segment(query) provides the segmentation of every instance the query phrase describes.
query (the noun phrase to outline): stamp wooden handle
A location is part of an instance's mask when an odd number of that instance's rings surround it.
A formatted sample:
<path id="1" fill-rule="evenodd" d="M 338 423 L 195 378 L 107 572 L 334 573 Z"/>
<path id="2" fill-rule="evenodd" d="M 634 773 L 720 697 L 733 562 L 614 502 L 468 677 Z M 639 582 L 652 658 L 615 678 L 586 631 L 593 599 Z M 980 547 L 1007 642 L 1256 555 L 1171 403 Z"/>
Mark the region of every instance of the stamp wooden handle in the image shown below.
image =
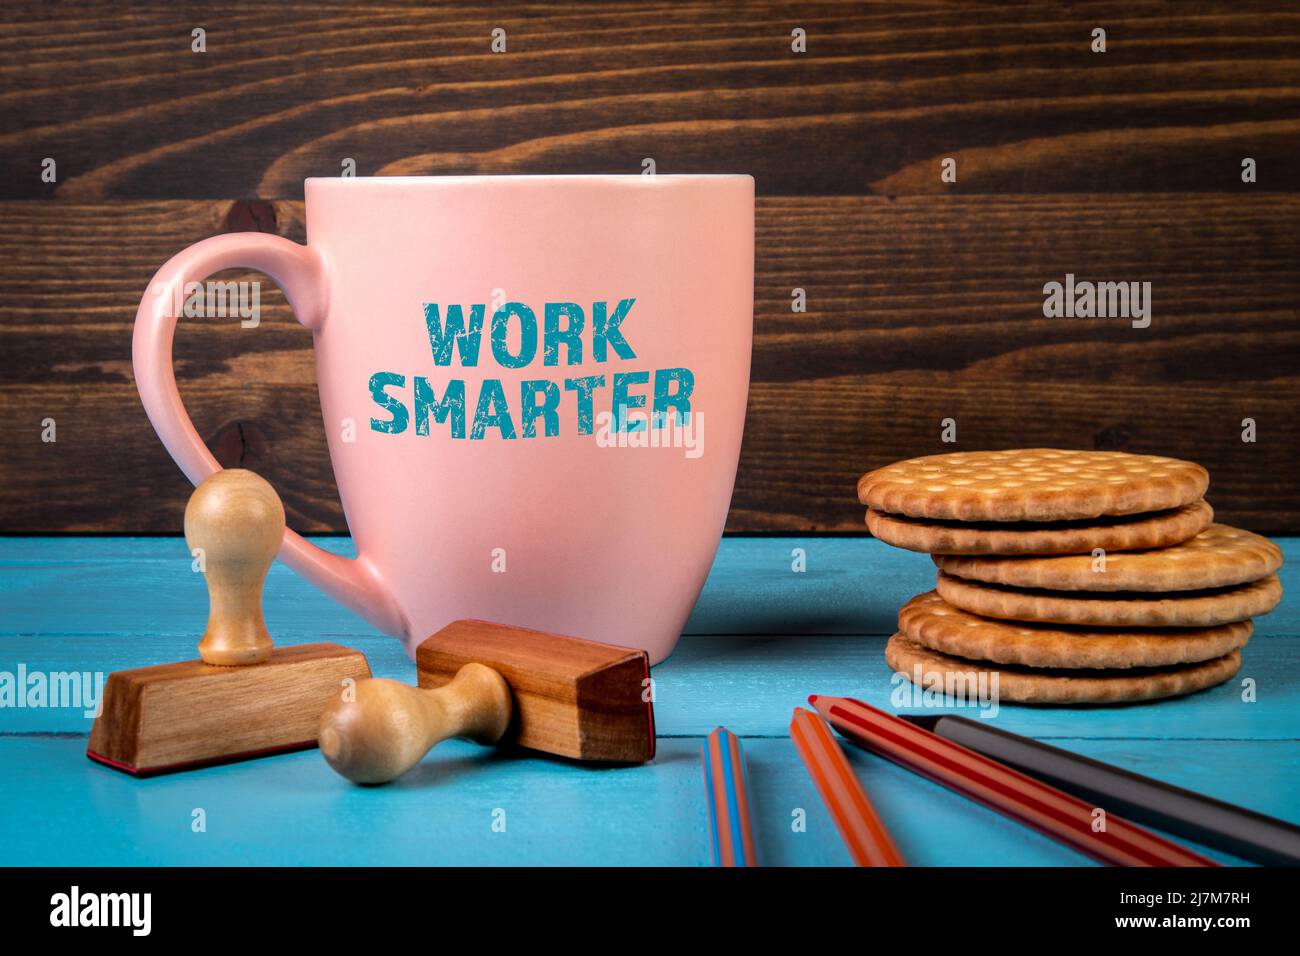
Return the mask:
<path id="1" fill-rule="evenodd" d="M 432 747 L 443 740 L 460 736 L 486 745 L 500 740 L 510 723 L 512 708 L 510 691 L 502 675 L 483 664 L 471 663 L 462 666 L 450 683 L 427 691 L 392 680 L 377 678 L 357 682 L 352 700 L 345 698 L 332 704 L 323 714 L 318 737 L 320 751 L 332 768 L 354 782 L 370 784 L 391 781 L 417 765 Z"/>
<path id="2" fill-rule="evenodd" d="M 263 619 L 262 594 L 265 578 L 283 539 L 286 520 L 281 500 L 271 485 L 255 473 L 244 469 L 225 469 L 210 476 L 193 491 L 184 514 L 186 541 L 203 569 L 210 597 L 210 616 L 198 650 L 207 664 L 227 666 L 257 664 L 269 660 L 273 644 Z"/>

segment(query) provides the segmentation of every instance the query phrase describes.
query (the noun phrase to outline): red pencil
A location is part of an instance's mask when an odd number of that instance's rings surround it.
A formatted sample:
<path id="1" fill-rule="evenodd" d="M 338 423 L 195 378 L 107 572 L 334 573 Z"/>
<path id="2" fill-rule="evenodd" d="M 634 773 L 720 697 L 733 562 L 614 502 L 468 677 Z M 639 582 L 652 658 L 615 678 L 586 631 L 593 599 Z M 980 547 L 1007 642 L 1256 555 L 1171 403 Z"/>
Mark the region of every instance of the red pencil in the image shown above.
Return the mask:
<path id="1" fill-rule="evenodd" d="M 1110 814 L 1100 815 L 1097 808 L 1044 783 L 892 715 L 853 699 L 812 695 L 808 700 L 839 732 L 856 743 L 1105 863 L 1122 866 L 1218 866 L 1214 861 Z"/>
<path id="2" fill-rule="evenodd" d="M 824 721 L 803 708 L 795 708 L 790 727 L 791 737 L 856 864 L 860 866 L 902 866 L 906 865 L 889 834 L 853 773 L 847 759 Z"/>

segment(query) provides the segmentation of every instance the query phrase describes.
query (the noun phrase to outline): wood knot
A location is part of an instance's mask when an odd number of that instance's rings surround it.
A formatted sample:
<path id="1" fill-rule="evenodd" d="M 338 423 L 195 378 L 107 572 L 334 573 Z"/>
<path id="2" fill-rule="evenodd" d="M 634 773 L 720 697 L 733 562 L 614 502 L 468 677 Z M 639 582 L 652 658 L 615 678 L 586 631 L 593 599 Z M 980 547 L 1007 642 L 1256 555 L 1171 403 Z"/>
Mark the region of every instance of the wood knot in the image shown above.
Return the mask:
<path id="1" fill-rule="evenodd" d="M 275 234 L 277 230 L 277 217 L 274 207 L 270 202 L 259 199 L 234 200 L 226 215 L 225 227 L 227 232 L 246 232 L 251 231 Z"/>
<path id="2" fill-rule="evenodd" d="M 1102 451 L 1114 451 L 1126 449 L 1133 437 L 1130 431 L 1123 426 L 1108 426 L 1095 434 L 1093 438 L 1094 449 Z"/>
<path id="3" fill-rule="evenodd" d="M 207 441 L 207 445 L 223 468 L 241 467 L 259 471 L 259 466 L 268 460 L 268 443 L 261 427 L 254 422 L 242 421 L 231 421 L 221 426 Z"/>

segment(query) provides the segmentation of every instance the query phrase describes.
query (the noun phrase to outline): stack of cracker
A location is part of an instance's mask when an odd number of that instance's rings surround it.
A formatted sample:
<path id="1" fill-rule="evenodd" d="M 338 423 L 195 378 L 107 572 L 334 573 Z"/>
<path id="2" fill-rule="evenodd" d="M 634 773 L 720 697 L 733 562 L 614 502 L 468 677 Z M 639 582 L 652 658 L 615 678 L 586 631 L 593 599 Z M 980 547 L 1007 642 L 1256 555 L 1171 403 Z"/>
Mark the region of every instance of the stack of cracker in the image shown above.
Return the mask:
<path id="1" fill-rule="evenodd" d="M 863 475 L 857 486 L 870 532 L 891 545 L 931 554 L 939 570 L 936 589 L 911 599 L 899 613 L 899 629 L 886 646 L 887 663 L 909 679 L 977 681 L 981 672 L 997 672 L 1000 699 L 1031 703 L 1111 703 L 1177 696 L 1221 683 L 1236 674 L 1256 616 L 1269 612 L 1281 599 L 1281 552 L 1271 541 L 1250 532 L 1214 523 L 1212 508 L 1203 500 L 1209 481 L 1206 470 L 1195 463 L 1165 457 L 1106 452 L 1028 449 L 936 455 L 898 462 Z"/>

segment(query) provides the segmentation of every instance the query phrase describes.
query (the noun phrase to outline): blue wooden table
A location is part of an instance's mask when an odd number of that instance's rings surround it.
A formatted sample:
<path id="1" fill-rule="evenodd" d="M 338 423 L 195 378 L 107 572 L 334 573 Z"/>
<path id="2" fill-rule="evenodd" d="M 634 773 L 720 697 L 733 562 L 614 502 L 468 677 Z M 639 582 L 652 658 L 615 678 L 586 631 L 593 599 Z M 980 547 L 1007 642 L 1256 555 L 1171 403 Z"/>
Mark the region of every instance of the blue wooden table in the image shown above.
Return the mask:
<path id="1" fill-rule="evenodd" d="M 675 654 L 655 669 L 659 755 L 645 767 L 602 769 L 449 741 L 404 779 L 383 788 L 357 788 L 334 774 L 314 750 L 140 781 L 91 763 L 84 755 L 91 720 L 78 708 L 0 707 L 0 865 L 519 864 L 706 865 L 710 852 L 699 754 L 705 734 L 722 723 L 745 739 L 760 855 L 772 865 L 848 865 L 849 859 L 786 734 L 791 713 L 811 692 L 853 696 L 889 708 L 891 684 L 882 649 L 901 603 L 934 585 L 930 559 L 862 538 L 730 538 L 723 541 L 707 586 Z M 1090 709 L 1002 706 L 994 725 L 1300 823 L 1300 616 L 1296 611 L 1298 541 L 1291 540 L 1282 577 L 1288 596 L 1277 611 L 1258 622 L 1238 680 L 1186 698 L 1156 704 Z M 206 590 L 180 538 L 64 538 L 0 538 L 0 672 L 102 672 L 194 657 L 207 609 Z M 1078 854 L 869 754 L 849 748 L 850 759 L 910 863 L 936 865 L 1077 865 L 1089 862 Z M 364 650 L 376 675 L 413 681 L 413 667 L 400 647 L 278 565 L 270 573 L 265 598 L 267 624 L 279 645 L 331 640 Z M 317 540 L 339 553 L 352 553 L 349 538 Z M 1240 680 L 1255 680 L 1256 701 L 1243 702 Z M 794 571 L 794 549 L 804 549 L 806 571 Z"/>

